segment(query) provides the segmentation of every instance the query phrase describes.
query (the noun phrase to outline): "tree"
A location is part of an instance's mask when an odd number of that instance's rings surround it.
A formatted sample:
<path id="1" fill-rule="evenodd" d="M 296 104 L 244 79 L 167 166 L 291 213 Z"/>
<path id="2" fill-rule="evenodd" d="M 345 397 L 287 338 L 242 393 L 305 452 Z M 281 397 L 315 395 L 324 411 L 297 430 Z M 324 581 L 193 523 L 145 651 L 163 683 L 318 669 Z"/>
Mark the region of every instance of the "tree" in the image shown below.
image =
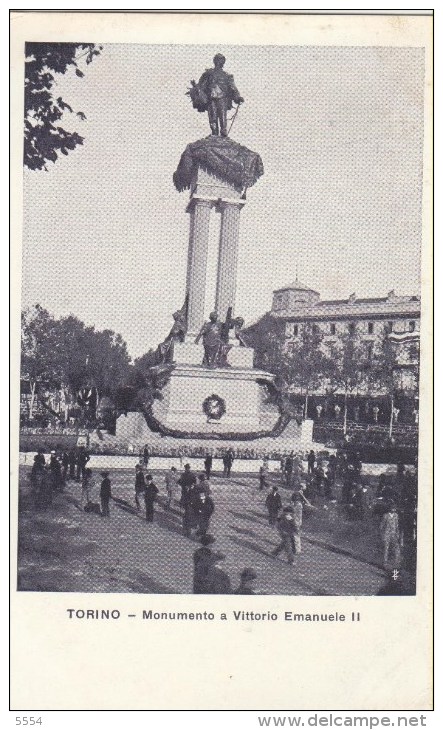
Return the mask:
<path id="1" fill-rule="evenodd" d="M 350 332 L 339 335 L 336 343 L 331 352 L 331 367 L 329 375 L 330 382 L 334 390 L 342 390 L 344 395 L 344 411 L 343 432 L 346 436 L 347 430 L 347 419 L 348 399 L 350 395 L 358 393 L 359 389 L 366 387 L 368 380 L 368 370 L 370 365 L 366 345 L 361 339 L 356 332 Z"/>
<path id="2" fill-rule="evenodd" d="M 28 416 L 32 420 L 34 413 L 35 401 L 39 382 L 51 380 L 53 354 L 51 344 L 51 333 L 55 325 L 55 321 L 48 312 L 38 304 L 23 311 L 21 317 L 21 369 L 22 377 L 29 383 L 30 397 Z"/>
<path id="3" fill-rule="evenodd" d="M 64 74 L 73 67 L 77 76 L 83 77 L 84 73 L 78 66 L 79 59 L 84 58 L 87 66 L 103 48 L 90 43 L 44 43 L 26 42 L 25 47 L 25 84 L 24 107 L 24 165 L 33 170 L 47 169 L 46 165 L 47 161 L 56 162 L 59 153 L 66 155 L 84 142 L 84 138 L 76 132 L 68 132 L 58 124 L 66 111 L 77 116 L 81 120 L 87 119 L 82 111 L 74 112 L 71 106 L 60 97 L 55 97 L 56 74 Z"/>
<path id="4" fill-rule="evenodd" d="M 39 380 L 46 383 L 50 387 L 63 390 L 67 398 L 73 396 L 76 400 L 82 388 L 96 389 L 97 400 L 103 395 L 112 395 L 127 379 L 130 366 L 130 361 L 126 345 L 121 336 L 109 330 L 97 331 L 92 326 L 86 327 L 82 321 L 72 315 L 55 320 L 40 304 L 22 312 L 22 371 L 30 383 L 31 394 L 35 394 L 35 385 Z"/>
<path id="5" fill-rule="evenodd" d="M 332 367 L 331 359 L 327 357 L 322 349 L 323 338 L 320 333 L 316 333 L 310 325 L 304 325 L 299 340 L 290 347 L 285 354 L 285 361 L 286 379 L 289 387 L 297 386 L 304 397 L 304 417 L 307 418 L 309 395 L 321 386 L 329 375 Z"/>
<path id="6" fill-rule="evenodd" d="M 390 405 L 389 436 L 392 437 L 395 400 L 404 395 L 409 398 L 417 394 L 418 386 L 418 365 L 413 377 L 413 384 L 405 387 L 402 382 L 398 356 L 398 344 L 392 341 L 386 332 L 377 344 L 375 355 L 370 371 L 370 381 L 373 389 L 388 396 Z"/>

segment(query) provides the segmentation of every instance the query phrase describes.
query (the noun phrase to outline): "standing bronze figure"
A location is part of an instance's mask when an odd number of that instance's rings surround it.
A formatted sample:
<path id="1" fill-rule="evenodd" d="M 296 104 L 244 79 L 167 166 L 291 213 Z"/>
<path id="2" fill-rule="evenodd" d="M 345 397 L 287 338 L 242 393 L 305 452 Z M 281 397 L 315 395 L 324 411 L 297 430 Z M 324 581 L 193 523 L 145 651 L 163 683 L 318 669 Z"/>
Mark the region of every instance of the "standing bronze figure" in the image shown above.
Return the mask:
<path id="1" fill-rule="evenodd" d="M 191 80 L 192 88 L 187 92 L 191 99 L 194 107 L 200 112 L 207 111 L 212 135 L 228 136 L 227 123 L 227 113 L 232 107 L 233 103 L 240 105 L 243 101 L 235 84 L 233 76 L 225 72 L 223 68 L 226 58 L 221 54 L 216 54 L 213 60 L 214 67 L 205 71 L 197 84 Z"/>

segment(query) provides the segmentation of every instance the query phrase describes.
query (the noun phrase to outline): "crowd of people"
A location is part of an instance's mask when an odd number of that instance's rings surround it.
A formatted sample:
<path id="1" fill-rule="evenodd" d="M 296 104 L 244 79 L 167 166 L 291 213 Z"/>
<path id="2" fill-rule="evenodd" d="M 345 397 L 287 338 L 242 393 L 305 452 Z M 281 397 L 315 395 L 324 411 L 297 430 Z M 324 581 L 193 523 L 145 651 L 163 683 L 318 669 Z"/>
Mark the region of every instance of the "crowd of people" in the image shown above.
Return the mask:
<path id="1" fill-rule="evenodd" d="M 417 471 L 399 463 L 395 475 L 381 474 L 375 490 L 362 475 L 362 462 L 358 452 L 346 451 L 316 453 L 312 450 L 306 455 L 293 452 L 280 455 L 280 471 L 269 469 L 270 455 L 264 457 L 258 473 L 257 492 L 263 494 L 263 505 L 268 515 L 268 524 L 277 531 L 279 542 L 270 553 L 275 559 L 283 552 L 289 564 L 293 564 L 297 555 L 301 553 L 301 534 L 304 508 L 311 512 L 323 509 L 329 503 L 334 503 L 345 519 L 365 521 L 374 520 L 377 526 L 384 569 L 395 568 L 402 564 L 412 569 L 415 552 L 417 524 Z M 161 485 L 149 471 L 150 451 L 144 449 L 135 468 L 134 489 L 134 511 L 144 513 L 147 524 L 154 522 L 156 505 L 161 503 L 165 511 L 180 507 L 183 533 L 186 537 L 197 539 L 202 543 L 194 557 L 196 575 L 194 583 L 194 592 L 230 592 L 227 576 L 216 565 L 222 558 L 210 548 L 216 538 L 208 533 L 216 506 L 211 492 L 214 452 L 200 453 L 205 469 L 196 474 L 187 463 L 180 471 L 173 465 L 167 472 Z M 46 509 L 51 503 L 55 493 L 63 490 L 65 484 L 71 480 L 81 485 L 81 508 L 107 519 L 111 517 L 112 486 L 109 471 L 101 471 L 99 484 L 88 464 L 91 456 L 85 446 L 81 446 L 68 450 L 51 451 L 47 463 L 42 448 L 35 456 L 30 478 L 36 508 Z M 232 448 L 222 452 L 224 478 L 230 477 L 237 451 Z M 244 583 L 236 591 L 253 592 L 252 568 L 245 569 Z"/>

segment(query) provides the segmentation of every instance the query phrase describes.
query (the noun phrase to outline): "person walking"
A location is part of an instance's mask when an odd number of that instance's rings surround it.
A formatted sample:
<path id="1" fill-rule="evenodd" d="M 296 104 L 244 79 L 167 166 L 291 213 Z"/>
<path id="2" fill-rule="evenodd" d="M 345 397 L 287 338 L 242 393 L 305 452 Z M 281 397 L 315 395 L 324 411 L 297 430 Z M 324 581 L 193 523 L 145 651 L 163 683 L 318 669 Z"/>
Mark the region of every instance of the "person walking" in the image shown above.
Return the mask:
<path id="1" fill-rule="evenodd" d="M 294 459 L 293 452 L 292 454 L 286 457 L 284 463 L 284 483 L 288 486 L 290 485 L 292 476 L 293 466 L 293 457 Z"/>
<path id="2" fill-rule="evenodd" d="M 271 490 L 268 494 L 266 498 L 265 504 L 267 508 L 268 512 L 268 521 L 270 526 L 275 526 L 277 521 L 278 515 L 282 507 L 282 502 L 281 497 L 278 491 L 278 486 L 274 485 Z"/>
<path id="3" fill-rule="evenodd" d="M 76 478 L 76 474 L 77 454 L 77 449 L 76 447 L 72 447 L 69 451 L 69 480 L 73 480 Z"/>
<path id="4" fill-rule="evenodd" d="M 210 520 L 215 508 L 212 498 L 206 495 L 205 491 L 199 491 L 194 497 L 192 504 L 194 522 L 197 526 L 197 530 L 196 535 L 202 537 L 208 532 L 210 524 Z"/>
<path id="5" fill-rule="evenodd" d="M 175 495 L 175 491 L 178 483 L 178 478 L 177 471 L 176 467 L 172 466 L 170 470 L 165 477 L 165 483 L 166 487 L 167 495 L 166 509 L 170 509 Z"/>
<path id="6" fill-rule="evenodd" d="M 103 478 L 101 484 L 100 493 L 101 509 L 101 513 L 102 517 L 110 517 L 109 503 L 112 497 L 111 488 L 111 482 L 109 478 L 109 472 L 105 471 L 100 474 Z"/>
<path id="7" fill-rule="evenodd" d="M 212 467 L 213 459 L 212 454 L 208 453 L 207 454 L 204 460 L 204 467 L 207 479 L 209 480 L 211 476 Z"/>
<path id="8" fill-rule="evenodd" d="M 380 531 L 383 549 L 383 565 L 386 570 L 388 568 L 390 556 L 392 555 L 394 567 L 398 567 L 400 562 L 400 538 L 399 519 L 397 509 L 394 502 L 390 502 L 380 522 Z"/>
<path id="9" fill-rule="evenodd" d="M 283 509 L 283 514 L 278 520 L 277 526 L 281 541 L 271 554 L 273 557 L 277 557 L 280 552 L 284 550 L 289 564 L 293 564 L 295 549 L 294 536 L 296 532 L 296 527 L 294 519 L 294 507 L 288 506 Z"/>
<path id="10" fill-rule="evenodd" d="M 83 509 L 85 508 L 88 503 L 92 501 L 91 497 L 92 489 L 94 485 L 93 480 L 92 470 L 90 468 L 86 468 L 85 473 L 82 479 L 82 483 L 81 502 Z"/>
<path id="11" fill-rule="evenodd" d="M 204 492 L 208 497 L 210 493 L 210 484 L 205 472 L 199 473 L 197 486 L 199 491 L 204 491 Z"/>
<path id="12" fill-rule="evenodd" d="M 49 466 L 50 477 L 51 477 L 53 491 L 62 491 L 63 487 L 62 468 L 59 460 L 56 456 L 55 451 L 51 451 Z"/>
<path id="13" fill-rule="evenodd" d="M 143 449 L 143 455 L 142 453 L 143 463 L 146 469 L 147 465 L 148 467 L 150 457 L 150 453 L 148 445 L 145 445 Z"/>
<path id="14" fill-rule="evenodd" d="M 268 484 L 268 474 L 269 472 L 268 461 L 265 457 L 262 464 L 259 469 L 259 491 L 262 491 L 267 488 Z"/>
<path id="15" fill-rule="evenodd" d="M 63 482 L 67 482 L 66 481 L 68 477 L 69 459 L 69 451 L 65 448 L 62 453 L 61 459 L 62 467 L 62 476 Z"/>
<path id="16" fill-rule="evenodd" d="M 154 506 L 157 495 L 159 491 L 153 480 L 151 473 L 146 476 L 146 483 L 144 491 L 144 496 L 146 515 L 146 521 L 152 523 L 154 520 Z"/>
<path id="17" fill-rule="evenodd" d="M 210 546 L 216 541 L 212 535 L 206 534 L 200 538 L 201 546 L 194 552 L 193 559 L 194 566 L 193 583 L 193 594 L 204 594 L 217 593 L 218 591 L 214 589 L 218 581 L 215 574 L 216 570 L 216 563 L 226 557 L 221 552 L 213 552 Z"/>
<path id="18" fill-rule="evenodd" d="M 307 461 L 308 461 L 308 475 L 313 475 L 314 473 L 315 463 L 316 459 L 315 454 L 313 450 L 310 450 Z"/>
<path id="19" fill-rule="evenodd" d="M 294 524 L 295 528 L 293 538 L 294 551 L 296 555 L 301 553 L 301 530 L 303 518 L 303 507 L 304 503 L 309 503 L 304 497 L 302 493 L 299 491 L 293 494 L 291 499 L 294 503 Z"/>
<path id="20" fill-rule="evenodd" d="M 229 478 L 231 473 L 232 466 L 234 461 L 234 453 L 231 447 L 225 454 L 223 457 L 223 461 L 224 469 L 223 475 L 225 478 Z"/>
<path id="21" fill-rule="evenodd" d="M 76 474 L 76 480 L 79 481 L 83 477 L 85 473 L 86 465 L 90 460 L 90 456 L 88 452 L 84 446 L 80 446 L 78 450 L 77 456 L 76 467 L 77 465 Z"/>
<path id="22" fill-rule="evenodd" d="M 139 512 L 141 508 L 140 500 L 144 497 L 145 486 L 146 486 L 144 473 L 143 472 L 143 468 L 141 464 L 137 464 L 135 468 L 135 498 L 136 508 Z"/>
<path id="23" fill-rule="evenodd" d="M 245 568 L 242 572 L 240 576 L 240 584 L 238 588 L 234 591 L 235 594 L 246 595 L 255 595 L 252 584 L 256 580 L 257 576 L 256 572 L 251 568 Z"/>
<path id="24" fill-rule="evenodd" d="M 183 510 L 183 529 L 185 536 L 189 537 L 193 523 L 193 516 L 192 503 L 195 495 L 196 477 L 189 464 L 185 464 L 184 472 L 180 477 L 178 481 L 179 486 L 181 486 L 181 494 L 180 505 Z"/>

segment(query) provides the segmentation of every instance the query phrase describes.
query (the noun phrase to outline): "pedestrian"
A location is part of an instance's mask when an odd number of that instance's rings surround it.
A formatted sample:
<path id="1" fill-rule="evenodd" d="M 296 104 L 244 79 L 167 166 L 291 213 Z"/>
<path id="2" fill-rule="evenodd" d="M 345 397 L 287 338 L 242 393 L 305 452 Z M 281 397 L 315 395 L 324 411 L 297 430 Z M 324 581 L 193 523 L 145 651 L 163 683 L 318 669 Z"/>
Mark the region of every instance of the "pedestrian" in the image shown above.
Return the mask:
<path id="1" fill-rule="evenodd" d="M 90 456 L 84 445 L 79 447 L 77 455 L 77 460 L 76 467 L 77 465 L 76 474 L 76 480 L 79 481 L 84 476 L 86 465 L 90 461 Z"/>
<path id="2" fill-rule="evenodd" d="M 146 469 L 147 465 L 148 467 L 150 456 L 150 454 L 148 445 L 145 445 L 143 449 L 143 463 Z"/>
<path id="3" fill-rule="evenodd" d="M 109 478 L 109 471 L 101 472 L 102 479 L 100 491 L 101 511 L 102 517 L 110 517 L 109 503 L 112 497 L 111 490 L 111 482 Z"/>
<path id="4" fill-rule="evenodd" d="M 231 473 L 232 466 L 234 461 L 234 453 L 232 448 L 229 448 L 227 452 L 224 454 L 223 459 L 224 470 L 223 475 L 224 477 L 229 478 Z"/>
<path id="5" fill-rule="evenodd" d="M 170 509 L 175 494 L 175 490 L 177 486 L 178 480 L 177 469 L 173 465 L 170 470 L 165 477 L 165 483 L 166 487 L 167 495 L 166 509 Z"/>
<path id="6" fill-rule="evenodd" d="M 284 474 L 285 478 L 284 480 L 286 485 L 289 486 L 291 482 L 292 473 L 293 469 L 293 454 L 289 456 L 288 455 L 285 459 L 284 466 Z"/>
<path id="7" fill-rule="evenodd" d="M 289 564 L 293 564 L 294 560 L 295 547 L 294 538 L 297 529 L 294 520 L 294 508 L 290 506 L 284 508 L 282 516 L 278 520 L 277 527 L 282 541 L 279 544 L 271 554 L 275 557 L 283 550 L 285 551 L 287 558 Z"/>
<path id="8" fill-rule="evenodd" d="M 278 491 L 278 486 L 274 485 L 271 490 L 268 494 L 266 498 L 265 504 L 267 508 L 268 512 L 268 520 L 270 527 L 275 525 L 280 511 L 282 507 L 282 502 L 281 497 Z"/>
<path id="9" fill-rule="evenodd" d="M 383 565 L 386 570 L 388 568 L 390 556 L 392 556 L 393 562 L 393 567 L 398 568 L 400 561 L 400 540 L 399 519 L 397 509 L 394 502 L 390 502 L 387 509 L 380 522 L 380 531 L 383 549 Z"/>
<path id="10" fill-rule="evenodd" d="M 257 576 L 256 572 L 251 568 L 245 568 L 242 572 L 240 576 L 240 584 L 238 588 L 234 591 L 235 594 L 246 595 L 255 595 L 252 584 L 256 580 Z"/>
<path id="11" fill-rule="evenodd" d="M 373 414 L 373 419 L 375 424 L 379 423 L 378 422 L 380 408 L 376 405 L 375 405 L 372 410 Z"/>
<path id="12" fill-rule="evenodd" d="M 268 475 L 269 469 L 268 465 L 268 461 L 265 457 L 262 464 L 259 469 L 259 491 L 266 489 L 268 484 Z"/>
<path id="13" fill-rule="evenodd" d="M 194 564 L 193 587 L 193 594 L 205 594 L 218 593 L 217 587 L 221 584 L 217 572 L 216 563 L 226 557 L 221 552 L 213 552 L 210 546 L 216 541 L 212 535 L 206 534 L 200 538 L 201 546 L 194 552 L 193 559 Z M 227 589 L 226 592 L 231 592 Z M 226 585 L 228 585 L 229 579 Z"/>
<path id="14" fill-rule="evenodd" d="M 200 491 L 204 491 L 207 496 L 209 496 L 210 490 L 210 484 L 208 480 L 207 476 L 205 472 L 203 472 L 199 474 L 198 478 L 198 482 L 197 486 Z"/>
<path id="15" fill-rule="evenodd" d="M 294 548 L 295 554 L 301 554 L 301 530 L 303 519 L 303 507 L 305 503 L 311 506 L 307 499 L 303 496 L 302 492 L 298 491 L 293 494 L 291 498 L 294 504 L 294 521 L 295 529 L 293 539 Z"/>
<path id="16" fill-rule="evenodd" d="M 76 469 L 77 459 L 77 449 L 74 445 L 69 451 L 69 477 L 67 477 L 71 480 L 74 480 L 76 476 L 75 469 Z"/>
<path id="17" fill-rule="evenodd" d="M 82 478 L 82 482 L 81 503 L 84 510 L 85 506 L 92 501 L 91 497 L 92 491 L 94 485 L 92 471 L 90 468 L 86 468 L 84 476 Z"/>
<path id="18" fill-rule="evenodd" d="M 310 450 L 307 460 L 308 464 L 308 475 L 313 475 L 314 473 L 315 463 L 316 459 L 315 454 L 313 450 Z"/>
<path id="19" fill-rule="evenodd" d="M 62 491 L 63 487 L 62 468 L 59 460 L 57 459 L 55 451 L 51 451 L 49 466 L 49 471 L 50 473 L 53 491 Z"/>
<path id="20" fill-rule="evenodd" d="M 209 480 L 211 476 L 212 467 L 213 459 L 212 454 L 208 453 L 207 454 L 204 460 L 204 467 L 207 479 Z"/>
<path id="21" fill-rule="evenodd" d="M 183 510 L 183 529 L 185 536 L 189 537 L 191 529 L 193 525 L 193 516 L 192 503 L 195 495 L 196 477 L 189 464 L 185 464 L 184 472 L 180 477 L 178 481 L 179 486 L 181 486 L 181 494 L 180 505 Z"/>
<path id="22" fill-rule="evenodd" d="M 69 451 L 66 449 L 64 449 L 61 456 L 62 470 L 62 479 L 65 483 L 68 477 L 69 459 Z"/>
<path id="23" fill-rule="evenodd" d="M 146 476 L 146 483 L 144 491 L 144 495 L 146 515 L 146 521 L 152 523 L 154 520 L 154 506 L 156 499 L 157 495 L 159 491 L 153 480 L 151 473 Z"/>
<path id="24" fill-rule="evenodd" d="M 44 450 L 43 448 L 39 448 L 37 453 L 35 457 L 34 458 L 34 462 L 35 464 L 39 464 L 43 467 L 45 467 L 46 463 L 44 454 Z"/>
<path id="25" fill-rule="evenodd" d="M 141 464 L 137 464 L 135 468 L 135 498 L 136 508 L 139 512 L 141 508 L 140 500 L 144 497 L 145 485 L 145 478 Z"/>
<path id="26" fill-rule="evenodd" d="M 209 530 L 210 520 L 215 508 L 212 498 L 206 495 L 205 491 L 198 491 L 192 502 L 192 506 L 194 522 L 197 526 L 197 530 L 196 534 L 201 537 L 205 535 Z"/>

